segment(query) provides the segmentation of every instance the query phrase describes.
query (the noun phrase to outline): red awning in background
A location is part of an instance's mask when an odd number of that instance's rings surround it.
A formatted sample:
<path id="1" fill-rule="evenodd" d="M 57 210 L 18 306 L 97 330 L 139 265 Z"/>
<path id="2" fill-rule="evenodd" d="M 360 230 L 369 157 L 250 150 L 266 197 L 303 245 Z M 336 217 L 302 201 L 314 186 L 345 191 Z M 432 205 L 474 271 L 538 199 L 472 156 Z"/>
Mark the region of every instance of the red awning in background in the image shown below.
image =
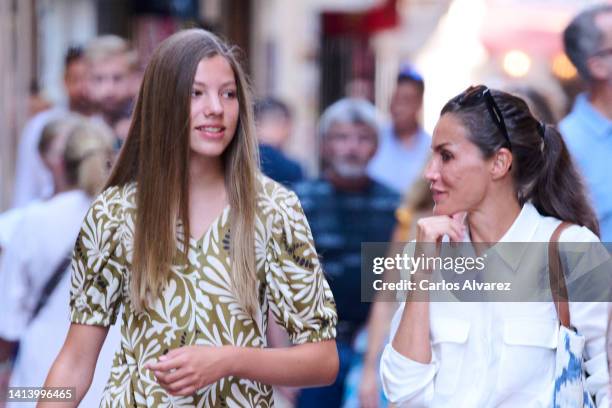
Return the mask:
<path id="1" fill-rule="evenodd" d="M 380 31 L 393 28 L 398 25 L 400 20 L 397 11 L 397 0 L 387 0 L 382 4 L 367 11 L 368 12 L 356 13 L 328 12 L 322 14 L 322 26 L 324 35 L 330 36 L 351 34 L 364 35 L 368 35 Z"/>

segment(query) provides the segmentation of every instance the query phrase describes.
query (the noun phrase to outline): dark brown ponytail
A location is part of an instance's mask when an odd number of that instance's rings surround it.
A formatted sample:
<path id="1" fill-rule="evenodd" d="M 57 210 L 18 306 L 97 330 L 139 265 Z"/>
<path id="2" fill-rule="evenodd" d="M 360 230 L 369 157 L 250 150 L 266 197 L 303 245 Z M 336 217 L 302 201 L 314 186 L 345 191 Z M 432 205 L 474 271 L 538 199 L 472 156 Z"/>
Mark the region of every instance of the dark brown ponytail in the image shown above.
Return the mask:
<path id="1" fill-rule="evenodd" d="M 543 164 L 533 188 L 528 192 L 527 196 L 540 213 L 553 216 L 559 219 L 587 227 L 598 236 L 600 236 L 599 225 L 594 212 L 586 197 L 583 181 L 572 161 L 569 152 L 561 135 L 555 127 L 546 125 L 543 128 Z"/>

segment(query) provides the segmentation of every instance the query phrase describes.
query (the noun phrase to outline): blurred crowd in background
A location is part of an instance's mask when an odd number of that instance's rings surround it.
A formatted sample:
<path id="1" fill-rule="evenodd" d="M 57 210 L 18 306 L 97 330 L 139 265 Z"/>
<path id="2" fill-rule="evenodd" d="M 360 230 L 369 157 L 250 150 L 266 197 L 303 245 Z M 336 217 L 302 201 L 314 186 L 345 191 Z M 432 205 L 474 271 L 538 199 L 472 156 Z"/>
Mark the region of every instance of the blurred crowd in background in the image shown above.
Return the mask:
<path id="1" fill-rule="evenodd" d="M 254 107 L 263 173 L 296 191 L 302 203 L 336 301 L 339 316 L 337 340 L 341 364 L 338 379 L 332 387 L 303 390 L 279 388 L 275 394 L 279 406 L 386 407 L 380 387 L 377 364 L 395 305 L 388 302 L 362 303 L 360 287 L 361 242 L 407 241 L 413 236 L 414 220 L 431 212 L 433 203 L 421 173 L 429 157 L 432 128 L 443 102 L 473 84 L 482 83 L 520 95 L 543 122 L 559 126 L 587 184 L 601 224 L 602 241 L 612 241 L 612 190 L 607 176 L 612 145 L 612 3 L 558 0 L 137 0 L 8 0 L 0 2 L 0 81 L 2 85 L 0 112 L 0 253 L 0 385 L 41 386 L 68 328 L 68 295 L 70 279 L 66 262 L 87 207 L 100 188 L 129 130 L 131 112 L 149 56 L 157 43 L 181 28 L 199 26 L 217 33 L 242 48 L 256 98 Z M 85 406 L 94 406 L 107 378 L 118 328 L 108 336 Z M 601 12 L 565 31 L 572 18 L 587 6 L 603 7 Z M 269 336 L 271 346 L 289 344 L 281 327 L 271 326 Z"/>

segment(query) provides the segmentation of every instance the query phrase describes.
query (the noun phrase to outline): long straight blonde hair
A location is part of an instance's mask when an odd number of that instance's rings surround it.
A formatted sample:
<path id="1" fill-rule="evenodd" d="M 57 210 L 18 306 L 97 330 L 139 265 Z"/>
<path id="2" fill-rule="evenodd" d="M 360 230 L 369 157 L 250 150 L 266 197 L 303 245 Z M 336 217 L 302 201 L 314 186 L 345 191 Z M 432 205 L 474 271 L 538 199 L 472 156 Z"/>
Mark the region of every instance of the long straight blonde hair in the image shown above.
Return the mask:
<path id="1" fill-rule="evenodd" d="M 219 55 L 226 59 L 232 68 L 235 76 L 239 105 L 239 117 L 236 133 L 223 154 L 225 183 L 230 207 L 230 234 L 231 284 L 237 299 L 251 316 L 259 305 L 256 288 L 255 246 L 254 231 L 259 168 L 258 150 L 254 132 L 251 96 L 246 76 L 240 64 L 234 47 L 230 47 L 213 34 L 202 29 L 190 29 L 174 34 L 159 45 L 146 69 L 133 114 L 128 136 L 106 187 L 123 185 L 133 181 L 137 181 L 137 207 L 130 292 L 134 309 L 140 313 L 150 302 L 158 298 L 171 273 L 172 258 L 178 254 L 187 262 L 188 241 L 190 236 L 188 203 L 189 199 L 189 146 L 191 92 L 198 63 L 203 59 Z M 180 218 L 184 227 L 184 250 L 179 254 L 176 239 L 176 223 Z"/>

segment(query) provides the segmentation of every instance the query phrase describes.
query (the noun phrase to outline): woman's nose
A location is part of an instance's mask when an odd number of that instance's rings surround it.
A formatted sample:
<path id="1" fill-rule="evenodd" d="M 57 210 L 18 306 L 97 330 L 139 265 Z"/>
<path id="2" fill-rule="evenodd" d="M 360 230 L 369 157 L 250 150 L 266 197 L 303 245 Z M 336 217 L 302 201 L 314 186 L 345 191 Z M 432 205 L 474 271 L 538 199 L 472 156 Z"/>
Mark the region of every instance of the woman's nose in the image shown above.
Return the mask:
<path id="1" fill-rule="evenodd" d="M 223 106 L 219 97 L 217 96 L 211 96 L 208 100 L 205 107 L 205 112 L 206 116 L 216 115 L 220 115 L 223 111 Z"/>
<path id="2" fill-rule="evenodd" d="M 434 181 L 438 179 L 439 177 L 438 166 L 437 166 L 435 158 L 431 158 L 427 164 L 424 171 L 424 176 L 426 180 L 430 181 Z"/>

